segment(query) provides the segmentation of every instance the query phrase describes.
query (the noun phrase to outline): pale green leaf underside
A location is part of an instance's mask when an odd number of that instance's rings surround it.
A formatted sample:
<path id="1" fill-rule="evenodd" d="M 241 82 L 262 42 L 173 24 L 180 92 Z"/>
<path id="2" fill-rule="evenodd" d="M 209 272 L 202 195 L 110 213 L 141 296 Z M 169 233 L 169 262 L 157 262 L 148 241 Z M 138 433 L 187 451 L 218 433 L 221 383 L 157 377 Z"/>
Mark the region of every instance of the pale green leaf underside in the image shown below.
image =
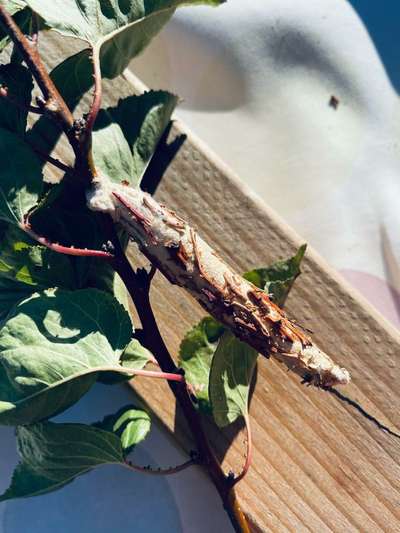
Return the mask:
<path id="1" fill-rule="evenodd" d="M 209 390 L 209 394 L 212 408 L 212 412 L 214 420 L 219 427 L 223 427 L 233 422 L 241 416 L 246 416 L 248 411 L 248 404 L 250 384 L 258 354 L 255 350 L 246 344 L 240 341 L 230 332 L 226 331 L 219 342 L 212 361 L 210 373 Z"/>
<path id="2" fill-rule="evenodd" d="M 187 333 L 182 341 L 180 349 L 180 365 L 185 371 L 186 379 L 193 387 L 199 402 L 199 406 L 203 412 L 212 413 L 218 425 L 223 426 L 232 422 L 247 412 L 248 388 L 257 355 L 253 349 L 241 342 L 211 317 L 206 317 L 195 326 Z M 300 265 L 306 249 L 306 245 L 302 245 L 293 257 L 287 260 L 279 261 L 266 268 L 254 269 L 243 276 L 260 288 L 265 289 L 273 300 L 279 305 L 283 305 L 297 277 L 300 273 Z M 240 361 L 236 362 L 235 358 L 243 358 L 242 367 Z M 248 369 L 250 375 L 244 375 Z M 224 331 L 226 332 L 221 340 Z"/>
<path id="3" fill-rule="evenodd" d="M 130 183 L 133 172 L 133 160 L 131 150 L 127 141 L 124 136 L 120 126 L 116 123 L 111 123 L 103 128 L 100 128 L 93 132 L 93 156 L 96 167 L 103 175 L 107 176 L 113 181 L 119 183 L 122 181 L 126 181 Z"/>
<path id="4" fill-rule="evenodd" d="M 111 295 L 96 289 L 84 289 L 76 291 L 50 290 L 36 294 L 17 305 L 0 331 L 0 424 L 16 425 L 29 423 L 48 418 L 72 405 L 85 393 L 96 380 L 99 372 L 122 371 L 119 358 L 132 337 L 132 326 L 128 313 Z"/>
<path id="5" fill-rule="evenodd" d="M 107 464 L 120 464 L 125 460 L 120 439 L 116 434 L 91 426 L 80 424 L 57 424 L 46 422 L 32 425 L 19 427 L 17 431 L 18 450 L 22 460 L 14 472 L 10 486 L 4 494 L 0 497 L 0 501 L 38 495 L 55 490 L 65 485 L 78 476 L 83 474 L 100 465 Z"/>
<path id="6" fill-rule="evenodd" d="M 97 424 L 96 427 L 112 432 L 119 436 L 124 455 L 125 457 L 132 451 L 134 447 L 145 439 L 151 428 L 151 419 L 147 412 L 142 409 L 131 405 L 129 405 L 120 409 L 116 414 L 105 417 L 103 421 Z"/>
<path id="7" fill-rule="evenodd" d="M 222 1 L 214 0 L 150 0 L 128 0 L 122 1 L 108 0 L 28 0 L 25 2 L 45 20 L 48 26 L 64 35 L 81 39 L 94 46 L 100 42 L 112 38 L 116 32 L 125 31 L 144 19 L 153 17 L 167 10 L 173 10 L 182 5 L 206 4 L 217 5 Z"/>
<path id="8" fill-rule="evenodd" d="M 0 5 L 1 5 L 6 9 L 9 14 L 13 15 L 17 12 L 25 8 L 26 4 L 25 0 L 1 0 Z"/>
<path id="9" fill-rule="evenodd" d="M 10 225 L 0 243 L 0 276 L 29 285 L 32 292 L 52 287 L 59 286 L 69 289 L 75 288 L 75 284 L 74 273 L 70 257 L 52 251 L 45 247 L 37 245 L 20 229 Z"/>
<path id="10" fill-rule="evenodd" d="M 30 22 L 31 16 L 31 11 L 26 6 L 26 2 L 21 0 L 1 0 L 0 4 L 3 5 L 9 14 L 12 15 L 15 21 L 22 31 L 26 30 Z M 5 31 L 1 25 L 0 28 L 0 52 L 9 44 L 10 40 L 9 36 Z"/>
<path id="11" fill-rule="evenodd" d="M 121 366 L 131 369 L 140 369 L 144 368 L 149 361 L 153 359 L 153 357 L 149 350 L 142 346 L 137 339 L 132 339 L 126 348 L 121 356 Z"/>
<path id="12" fill-rule="evenodd" d="M 96 167 L 113 181 L 119 183 L 124 180 L 133 185 L 138 185 L 164 131 L 169 121 L 177 101 L 177 97 L 167 92 L 161 91 L 150 91 L 139 96 L 132 96 L 120 101 L 117 107 L 108 109 L 101 112 L 96 123 L 93 135 L 93 154 Z"/>
<path id="13" fill-rule="evenodd" d="M 206 317 L 187 332 L 180 345 L 179 360 L 180 367 L 184 369 L 187 382 L 190 383 L 193 388 L 202 411 L 210 413 L 209 396 L 208 392 L 210 369 L 213 357 L 218 344 L 218 341 L 224 330 L 220 324 L 211 317 Z"/>
<path id="14" fill-rule="evenodd" d="M 101 58 L 102 75 L 111 78 L 121 73 L 128 64 L 131 59 L 141 52 L 168 21 L 178 6 L 185 5 L 205 4 L 212 5 L 219 5 L 221 0 L 151 0 L 128 0 L 121 2 L 106 0 L 41 0 L 30 0 L 26 3 L 43 18 L 49 28 L 53 29 L 66 36 L 77 38 L 86 41 L 95 49 L 95 54 L 99 54 Z"/>
<path id="15" fill-rule="evenodd" d="M 36 204 L 42 188 L 42 163 L 29 146 L 25 143 L 15 134 L 0 127 L 0 220 L 12 223 L 17 225 L 22 222 L 25 214 Z"/>

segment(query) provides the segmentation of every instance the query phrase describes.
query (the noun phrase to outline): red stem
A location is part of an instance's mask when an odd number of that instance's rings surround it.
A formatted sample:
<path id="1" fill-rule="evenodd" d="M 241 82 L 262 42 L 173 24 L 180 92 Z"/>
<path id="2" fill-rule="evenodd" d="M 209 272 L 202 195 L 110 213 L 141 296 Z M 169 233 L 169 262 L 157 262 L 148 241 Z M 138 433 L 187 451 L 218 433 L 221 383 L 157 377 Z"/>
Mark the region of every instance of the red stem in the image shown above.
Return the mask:
<path id="1" fill-rule="evenodd" d="M 102 97 L 102 88 L 101 71 L 99 58 L 99 54 L 93 50 L 92 51 L 93 76 L 94 80 L 94 94 L 92 104 L 88 115 L 86 124 L 85 135 L 90 136 L 92 131 L 98 114 L 100 109 Z"/>
<path id="2" fill-rule="evenodd" d="M 181 374 L 164 372 L 160 371 L 152 371 L 140 369 L 132 369 L 132 374 L 134 375 L 146 377 L 153 378 L 165 379 L 169 381 L 173 381 L 183 383 L 185 382 L 185 377 Z M 129 371 L 129 368 L 126 369 Z"/>
<path id="3" fill-rule="evenodd" d="M 247 445 L 246 458 L 245 463 L 241 472 L 237 477 L 235 477 L 232 483 L 232 486 L 236 485 L 239 482 L 245 477 L 249 470 L 252 462 L 252 436 L 251 427 L 248 413 L 244 418 L 246 427 L 247 437 Z"/>
<path id="4" fill-rule="evenodd" d="M 4 7 L 0 5 L 0 22 L 3 26 L 20 52 L 24 60 L 36 81 L 44 96 L 46 101 L 51 101 L 56 108 L 56 113 L 67 132 L 72 128 L 74 120 L 72 114 L 62 98 L 46 70 L 37 50 L 36 44 L 28 40 L 22 32 L 11 16 Z"/>
<path id="5" fill-rule="evenodd" d="M 99 250 L 85 249 L 69 247 L 61 245 L 57 243 L 53 243 L 46 238 L 37 234 L 35 231 L 30 228 L 28 224 L 20 223 L 19 226 L 26 233 L 40 244 L 56 252 L 61 253 L 66 255 L 86 257 L 95 257 L 103 259 L 112 260 L 114 256 L 110 253 L 105 251 Z"/>

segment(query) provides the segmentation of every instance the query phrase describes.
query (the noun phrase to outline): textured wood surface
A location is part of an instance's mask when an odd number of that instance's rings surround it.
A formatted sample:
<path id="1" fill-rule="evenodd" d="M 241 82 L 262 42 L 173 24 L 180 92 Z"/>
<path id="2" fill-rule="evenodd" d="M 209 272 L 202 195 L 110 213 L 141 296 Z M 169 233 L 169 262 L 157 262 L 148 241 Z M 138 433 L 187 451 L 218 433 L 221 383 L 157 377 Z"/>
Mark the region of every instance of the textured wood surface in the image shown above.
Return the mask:
<path id="1" fill-rule="evenodd" d="M 379 429 L 354 409 L 326 392 L 301 385 L 298 378 L 276 363 L 260 359 L 256 385 L 250 408 L 255 450 L 253 467 L 239 489 L 243 507 L 262 531 L 400 531 L 400 440 Z M 400 335 L 338 277 L 313 251 L 308 250 L 302 274 L 288 301 L 288 312 L 306 327 L 314 331 L 314 337 L 323 349 L 352 372 L 353 382 L 341 392 L 359 403 L 372 415 L 395 431 L 400 427 L 400 397 L 399 393 Z M 156 192 L 156 196 L 192 223 L 206 240 L 239 272 L 291 255 L 302 240 L 254 195 L 198 140 L 180 124 L 176 123 L 170 139 L 185 132 L 187 138 Z M 183 333 L 204 314 L 198 305 L 181 289 L 172 286 L 158 274 L 152 290 L 152 300 L 164 334 L 172 353 L 176 355 Z M 137 388 L 186 448 L 190 445 L 180 418 L 171 407 L 171 396 L 165 385 L 142 380 Z M 240 433 L 226 456 L 225 465 L 227 469 L 239 470 L 242 461 L 243 439 Z M 219 453 L 225 456 L 229 435 L 215 440 Z"/>
<path id="2" fill-rule="evenodd" d="M 326 392 L 301 385 L 299 379 L 277 363 L 259 359 L 257 381 L 250 409 L 254 438 L 254 465 L 238 489 L 243 507 L 259 531 L 400 532 L 400 440 L 379 429 L 352 407 Z M 394 431 L 400 429 L 400 334 L 387 323 L 310 249 L 304 262 L 303 273 L 288 301 L 288 312 L 303 325 L 315 332 L 313 336 L 323 350 L 352 372 L 352 383 L 341 391 Z M 157 190 L 156 196 L 190 221 L 207 241 L 239 272 L 286 257 L 294 252 L 302 240 L 233 175 L 230 170 L 181 124 L 176 123 L 170 135 L 171 140 L 184 133 L 187 137 Z M 152 288 L 152 301 L 169 347 L 176 356 L 182 336 L 204 313 L 193 299 L 157 274 Z M 192 446 L 187 432 L 166 385 L 160 382 L 135 379 L 135 387 L 186 449 Z M 235 428 L 215 438 L 215 444 L 227 470 L 239 470 L 243 460 L 244 443 L 241 432 L 234 440 Z M 60 48 L 50 42 L 48 49 L 53 63 L 60 58 Z M 111 85 L 106 85 L 106 101 L 116 100 Z M 118 83 L 117 97 L 130 89 Z M 260 179 L 269 170 L 260 168 Z"/>

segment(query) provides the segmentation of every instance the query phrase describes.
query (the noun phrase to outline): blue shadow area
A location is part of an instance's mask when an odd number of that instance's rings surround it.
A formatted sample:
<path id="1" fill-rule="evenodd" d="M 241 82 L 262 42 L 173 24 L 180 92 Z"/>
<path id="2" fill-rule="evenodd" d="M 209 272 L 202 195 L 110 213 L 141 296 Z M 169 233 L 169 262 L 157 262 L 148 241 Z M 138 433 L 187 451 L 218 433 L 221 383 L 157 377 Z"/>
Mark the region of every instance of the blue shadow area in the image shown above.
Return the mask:
<path id="1" fill-rule="evenodd" d="M 125 533 L 133 531 L 137 533 L 159 532 L 168 533 L 182 533 L 180 514 L 172 491 L 166 478 L 161 476 L 147 476 L 129 471 L 118 465 L 104 465 L 76 479 L 70 484 L 57 491 L 37 497 L 8 501 L 0 504 L 0 533 Z M 79 402 L 54 420 L 61 422 L 77 422 L 88 423 L 102 419 L 104 415 L 115 412 L 122 406 L 134 402 L 132 392 L 125 386 L 108 387 L 103 385 L 97 385 Z M 14 467 L 18 460 L 15 443 L 14 428 L 0 427 L 1 452 L 0 457 L 0 494 L 8 487 Z M 134 452 L 134 459 L 138 464 L 158 466 L 157 458 L 153 454 L 150 437 L 149 444 L 138 445 Z M 154 428 L 153 433 L 158 431 Z"/>
<path id="2" fill-rule="evenodd" d="M 385 68 L 388 76 L 395 90 L 400 94 L 400 46 L 399 42 L 400 28 L 400 0 L 386 0 L 382 2 L 370 0 L 348 0 L 358 14 L 365 26 L 375 46 Z"/>
<path id="3" fill-rule="evenodd" d="M 2 533 L 52 533 L 56 532 L 93 533 L 125 533 L 130 531 L 138 533 L 147 533 L 151 531 L 179 532 L 181 528 L 175 503 L 165 479 L 157 476 L 152 477 L 133 473 L 120 467 L 107 465 L 99 468 L 77 479 L 71 484 L 59 491 L 38 497 L 7 502 L 3 518 Z M 152 457 L 142 453 L 141 458 L 144 464 L 152 462 Z"/>

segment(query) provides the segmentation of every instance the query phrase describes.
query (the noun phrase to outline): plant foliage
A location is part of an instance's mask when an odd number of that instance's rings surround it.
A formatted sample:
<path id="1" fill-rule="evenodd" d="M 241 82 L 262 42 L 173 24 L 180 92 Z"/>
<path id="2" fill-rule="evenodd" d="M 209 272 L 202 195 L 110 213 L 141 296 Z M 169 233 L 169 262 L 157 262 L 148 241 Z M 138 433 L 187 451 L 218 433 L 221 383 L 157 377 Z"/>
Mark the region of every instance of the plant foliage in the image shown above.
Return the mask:
<path id="1" fill-rule="evenodd" d="M 214 420 L 219 427 L 223 427 L 233 422 L 239 417 L 247 415 L 249 391 L 258 353 L 252 348 L 238 339 L 229 331 L 211 317 L 205 317 L 185 335 L 180 347 L 180 365 L 185 371 L 186 380 L 192 385 L 199 403 L 199 408 L 206 414 L 212 414 Z M 246 273 L 242 276 L 252 282 L 258 287 L 266 291 L 271 299 L 282 307 L 296 279 L 300 273 L 300 264 L 306 249 L 304 244 L 299 249 L 295 255 L 287 260 L 279 261 L 266 268 L 255 269 Z"/>
<path id="2" fill-rule="evenodd" d="M 60 184 L 51 186 L 45 184 L 43 157 L 50 154 L 60 135 L 59 127 L 47 112 L 32 124 L 27 118 L 35 88 L 31 74 L 14 49 L 0 64 L 0 154 L 2 161 L 0 174 L 0 424 L 17 425 L 17 439 L 21 462 L 15 471 L 11 485 L 1 499 L 34 495 L 57 489 L 98 464 L 121 463 L 134 446 L 145 438 L 150 428 L 150 418 L 143 409 L 131 406 L 93 426 L 78 424 L 56 424 L 47 420 L 77 402 L 97 380 L 107 383 L 117 383 L 129 377 L 131 370 L 143 369 L 153 357 L 137 340 L 127 309 L 126 291 L 109 265 L 92 258 L 61 255 L 33 240 L 25 231 L 28 226 L 44 237 L 62 245 L 102 250 L 104 243 L 99 215 L 88 211 L 82 190 L 74 188 L 68 172 Z M 198 3 L 219 5 L 219 0 L 191 1 L 172 0 L 111 2 L 103 0 L 2 0 L 1 4 L 25 34 L 40 30 L 53 30 L 64 36 L 76 38 L 86 43 L 83 50 L 65 59 L 53 69 L 51 78 L 72 110 L 93 85 L 93 63 L 99 62 L 102 77 L 115 78 L 121 74 L 132 58 L 142 51 L 181 5 Z M 92 154 L 97 170 L 114 181 L 138 185 L 177 104 L 177 97 L 164 91 L 151 91 L 120 100 L 116 106 L 101 110 L 94 125 Z M 11 41 L 7 29 L 0 24 L 0 51 L 6 50 Z"/>
<path id="3" fill-rule="evenodd" d="M 91 168 L 91 179 L 105 175 L 110 181 L 138 187 L 171 117 L 178 100 L 176 96 L 164 91 L 151 91 L 122 98 L 115 106 L 99 109 L 96 98 L 101 92 L 101 78 L 116 79 L 169 20 L 179 6 L 201 4 L 216 6 L 223 0 L 0 0 L 12 19 L 1 11 L 0 50 L 4 57 L 0 67 L 0 349 L 0 424 L 16 426 L 17 447 L 21 460 L 1 501 L 37 495 L 58 489 L 97 466 L 108 464 L 128 466 L 127 455 L 150 433 L 150 416 L 140 407 L 130 405 L 92 425 L 54 423 L 51 419 L 77 402 L 98 381 L 112 385 L 130 378 L 135 372 L 155 376 L 143 369 L 154 357 L 141 343 L 130 319 L 126 292 L 111 260 L 116 247 L 123 251 L 127 238 L 110 229 L 104 216 L 89 210 L 86 202 L 87 174 Z M 201 411 L 212 416 L 217 425 L 222 427 L 247 414 L 249 389 L 258 354 L 209 316 L 187 332 L 180 348 L 180 363 Z M 305 246 L 292 259 L 246 273 L 245 277 L 267 292 L 276 303 L 282 306 L 299 272 Z M 83 48 L 55 65 L 45 91 L 41 84 L 36 53 L 37 33 L 51 31 L 81 41 Z M 76 157 L 75 166 L 69 168 L 50 157 L 62 132 L 66 134 Z M 92 88 L 95 79 L 95 97 L 89 111 L 77 120 L 71 113 Z M 27 35 L 33 60 L 10 29 L 14 23 Z M 64 170 L 59 182 L 50 184 L 46 160 Z M 62 95 L 65 109 L 45 94 L 54 83 L 54 93 Z M 75 143 L 86 149 L 84 166 Z M 40 88 L 45 99 L 32 99 Z M 30 111 L 41 115 L 36 121 L 30 120 Z M 174 380 L 183 382 L 182 375 L 173 375 Z M 11 50 L 10 32 L 15 43 Z M 88 138 L 81 134 L 87 128 Z"/>

